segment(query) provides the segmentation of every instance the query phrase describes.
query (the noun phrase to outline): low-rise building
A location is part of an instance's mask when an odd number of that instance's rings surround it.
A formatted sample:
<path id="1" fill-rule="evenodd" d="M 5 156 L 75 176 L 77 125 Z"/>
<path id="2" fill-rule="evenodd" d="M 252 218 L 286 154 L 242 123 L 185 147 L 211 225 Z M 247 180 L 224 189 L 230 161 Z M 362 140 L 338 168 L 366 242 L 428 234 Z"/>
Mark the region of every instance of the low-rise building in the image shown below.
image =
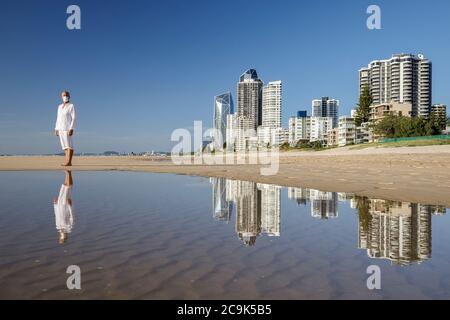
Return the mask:
<path id="1" fill-rule="evenodd" d="M 289 120 L 288 137 L 288 141 L 291 146 L 295 147 L 299 141 L 310 140 L 311 126 L 311 117 L 306 116 L 305 112 L 299 113 L 297 117 L 291 117 Z"/>
<path id="2" fill-rule="evenodd" d="M 327 141 L 326 137 L 329 130 L 332 129 L 333 125 L 333 118 L 329 117 L 311 117 L 311 122 L 310 141 L 313 142 L 319 141 L 323 143 L 326 143 Z"/>
<path id="3" fill-rule="evenodd" d="M 348 117 L 344 116 L 339 118 L 339 125 L 338 129 L 339 135 L 339 141 L 338 143 L 340 147 L 346 146 L 349 145 L 354 145 L 356 141 L 356 130 L 355 119 L 351 117 Z"/>
<path id="4" fill-rule="evenodd" d="M 370 143 L 374 141 L 373 138 L 373 130 L 371 124 L 369 122 L 363 123 L 362 122 L 361 126 L 357 127 L 356 126 L 356 131 L 355 144 L 359 144 Z"/>
<path id="5" fill-rule="evenodd" d="M 412 103 L 399 103 L 393 102 L 391 103 L 386 103 L 370 106 L 370 122 L 375 123 L 381 120 L 389 115 L 395 115 L 408 117 L 412 117 Z"/>
<path id="6" fill-rule="evenodd" d="M 258 146 L 263 148 L 268 147 L 277 147 L 289 141 L 289 133 L 288 129 L 282 128 L 271 128 L 259 126 L 258 129 Z"/>
<path id="7" fill-rule="evenodd" d="M 329 130 L 327 134 L 327 146 L 329 147 L 338 146 L 339 142 L 339 128 L 336 128 Z"/>
<path id="8" fill-rule="evenodd" d="M 439 123 L 442 130 L 446 130 L 447 121 L 446 106 L 447 105 L 441 104 L 434 104 L 431 109 L 431 115 L 434 116 Z"/>

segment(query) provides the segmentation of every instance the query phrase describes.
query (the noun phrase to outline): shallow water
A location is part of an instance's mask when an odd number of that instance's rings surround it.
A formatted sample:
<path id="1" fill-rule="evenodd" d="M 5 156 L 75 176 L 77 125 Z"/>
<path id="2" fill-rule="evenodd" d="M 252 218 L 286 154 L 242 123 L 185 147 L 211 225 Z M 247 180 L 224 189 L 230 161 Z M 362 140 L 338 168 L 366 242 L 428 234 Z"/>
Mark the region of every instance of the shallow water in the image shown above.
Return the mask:
<path id="1" fill-rule="evenodd" d="M 350 194 L 321 192 L 314 190 L 280 187 L 249 182 L 170 175 L 117 172 L 73 172 L 73 185 L 62 172 L 1 172 L 0 177 L 0 298 L 5 299 L 87 299 L 92 298 L 131 299 L 313 299 L 450 298 L 450 218 L 448 210 L 440 207 L 363 198 Z M 75 264 L 81 268 L 81 290 L 68 290 L 66 268 Z M 367 268 L 372 265 L 380 267 L 381 290 L 369 290 L 367 286 Z M 65 182 L 69 188 L 60 187 Z"/>

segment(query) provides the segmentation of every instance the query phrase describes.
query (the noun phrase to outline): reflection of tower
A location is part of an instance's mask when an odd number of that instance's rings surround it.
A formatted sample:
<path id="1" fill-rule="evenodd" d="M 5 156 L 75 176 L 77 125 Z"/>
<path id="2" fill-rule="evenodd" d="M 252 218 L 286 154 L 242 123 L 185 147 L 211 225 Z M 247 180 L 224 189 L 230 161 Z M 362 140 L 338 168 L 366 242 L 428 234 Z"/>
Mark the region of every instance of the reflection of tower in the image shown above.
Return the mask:
<path id="1" fill-rule="evenodd" d="M 308 189 L 301 188 L 289 187 L 288 190 L 288 198 L 296 201 L 298 205 L 306 205 L 307 200 L 310 198 L 310 190 Z"/>
<path id="2" fill-rule="evenodd" d="M 262 232 L 270 236 L 280 236 L 280 201 L 281 187 L 273 185 L 263 184 L 258 184 L 257 186 L 260 191 L 261 189 L 261 220 Z"/>
<path id="3" fill-rule="evenodd" d="M 243 181 L 237 181 L 236 192 L 236 231 L 239 237 L 246 245 L 251 246 L 255 245 L 256 239 L 261 232 L 261 191 L 258 190 L 256 183 Z"/>
<path id="4" fill-rule="evenodd" d="M 311 209 L 311 213 L 312 217 L 323 219 L 338 218 L 338 213 L 337 209 L 338 207 L 338 198 L 337 193 L 333 192 L 324 192 L 316 190 L 310 190 Z"/>
<path id="5" fill-rule="evenodd" d="M 431 212 L 429 207 L 414 204 L 381 200 L 369 200 L 365 198 L 357 198 L 357 206 L 359 213 L 359 248 L 363 249 L 367 249 L 368 256 L 372 258 L 387 259 L 399 265 L 407 265 L 413 263 L 418 263 L 431 258 Z"/>
<path id="6" fill-rule="evenodd" d="M 211 178 L 210 181 L 212 183 L 213 207 L 213 217 L 220 221 L 229 222 L 231 217 L 232 206 L 231 202 L 227 200 L 227 186 L 225 178 Z"/>

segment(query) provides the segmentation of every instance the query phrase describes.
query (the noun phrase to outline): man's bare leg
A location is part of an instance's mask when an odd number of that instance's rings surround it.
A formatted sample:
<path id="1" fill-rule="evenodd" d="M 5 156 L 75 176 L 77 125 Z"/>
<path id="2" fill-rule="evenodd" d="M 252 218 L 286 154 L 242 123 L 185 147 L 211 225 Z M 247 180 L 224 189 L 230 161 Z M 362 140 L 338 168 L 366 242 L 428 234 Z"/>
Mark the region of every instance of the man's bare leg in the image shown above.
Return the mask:
<path id="1" fill-rule="evenodd" d="M 66 149 L 64 150 L 65 154 L 66 162 L 62 165 L 65 166 L 72 166 L 73 150 L 71 149 Z"/>
<path id="2" fill-rule="evenodd" d="M 71 171 L 67 170 L 66 172 L 64 184 L 66 186 L 72 186 L 73 184 L 73 180 Z"/>

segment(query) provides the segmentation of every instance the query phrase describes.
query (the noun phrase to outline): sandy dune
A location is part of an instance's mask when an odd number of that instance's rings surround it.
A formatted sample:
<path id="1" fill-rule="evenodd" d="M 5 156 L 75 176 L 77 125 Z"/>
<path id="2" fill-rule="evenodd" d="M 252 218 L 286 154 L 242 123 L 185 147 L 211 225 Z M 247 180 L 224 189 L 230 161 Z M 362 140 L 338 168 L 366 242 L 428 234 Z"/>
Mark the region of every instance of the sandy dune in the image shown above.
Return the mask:
<path id="1" fill-rule="evenodd" d="M 370 148 L 359 150 L 343 148 L 318 152 L 291 152 L 281 153 L 279 170 L 278 174 L 271 176 L 263 176 L 260 172 L 260 165 L 174 165 L 169 158 L 129 157 L 76 157 L 72 169 L 93 171 L 116 170 L 183 174 L 190 175 L 223 177 L 289 186 L 311 188 L 326 191 L 349 192 L 368 197 L 440 205 L 450 206 L 450 145 L 408 148 Z M 9 157 L 0 157 L 0 171 L 47 170 L 65 170 L 59 165 L 63 158 L 55 156 L 13 156 Z"/>

